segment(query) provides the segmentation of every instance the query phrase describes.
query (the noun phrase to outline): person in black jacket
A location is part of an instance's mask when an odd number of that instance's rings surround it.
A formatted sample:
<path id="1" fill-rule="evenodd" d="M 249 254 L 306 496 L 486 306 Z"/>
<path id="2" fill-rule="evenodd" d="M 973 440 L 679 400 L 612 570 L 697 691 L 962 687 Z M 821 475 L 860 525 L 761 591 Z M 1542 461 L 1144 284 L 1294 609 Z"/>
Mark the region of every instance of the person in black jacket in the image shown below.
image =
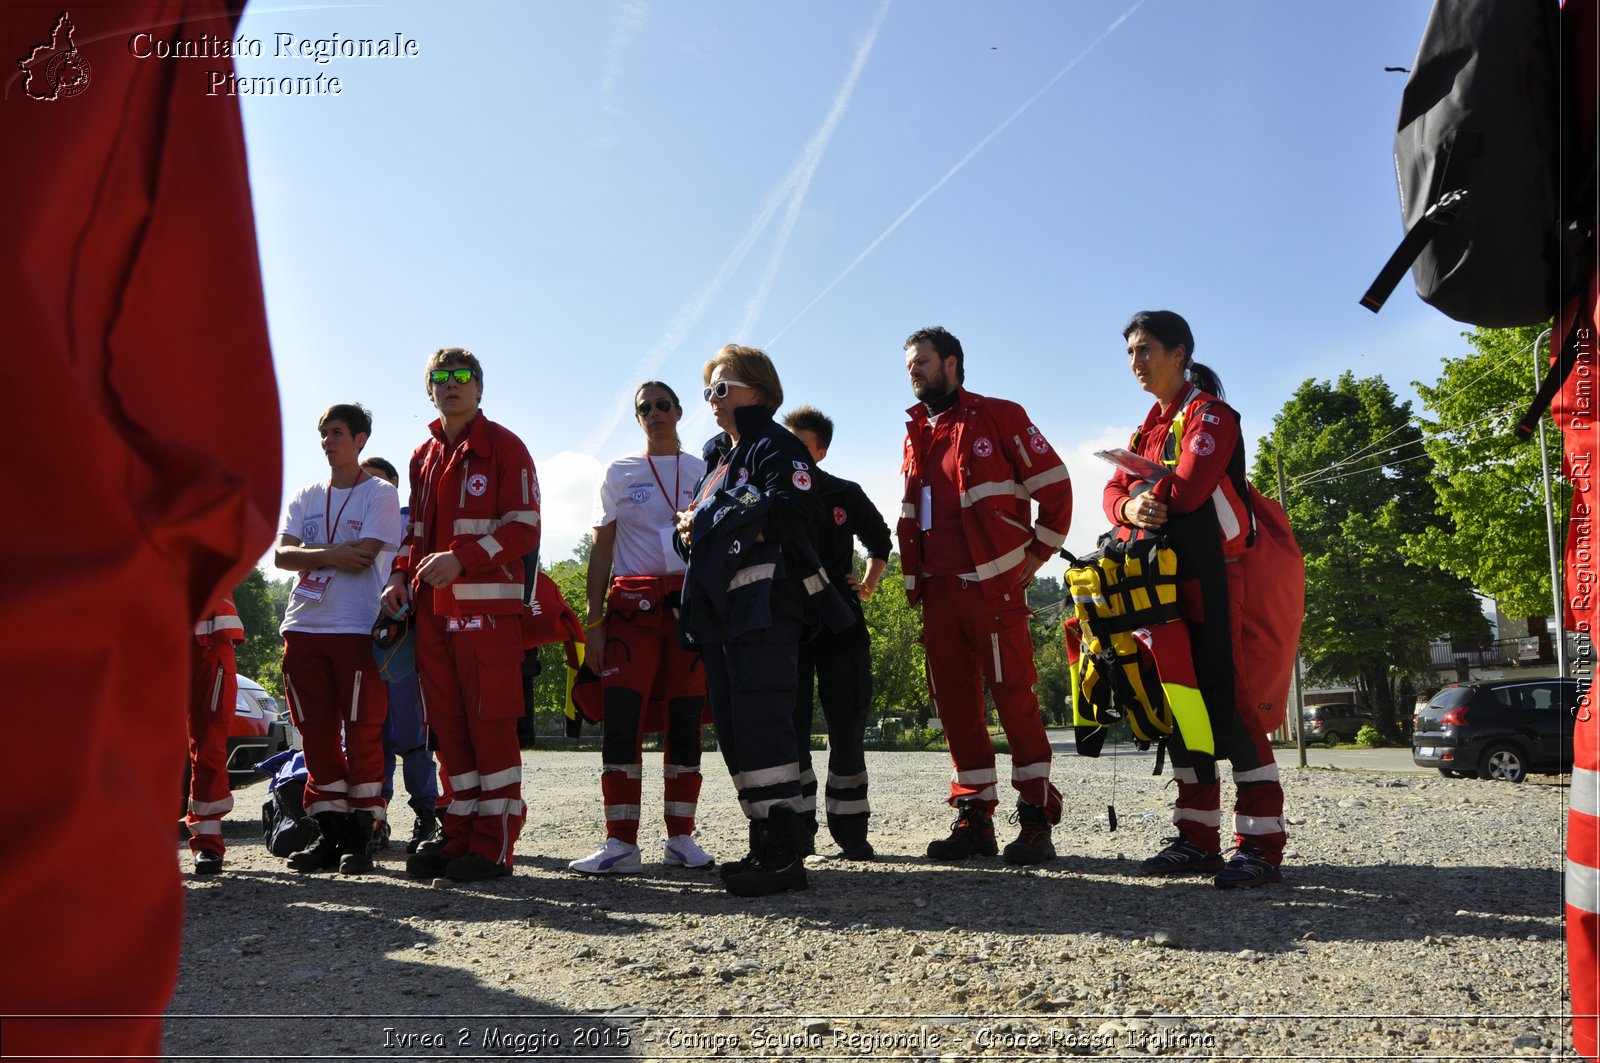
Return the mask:
<path id="1" fill-rule="evenodd" d="M 753 896 L 806 888 L 801 787 L 793 720 L 799 642 L 807 623 L 843 628 L 851 619 L 841 596 L 831 587 L 816 554 L 815 538 L 821 505 L 810 455 L 796 438 L 772 419 L 783 395 L 777 372 L 765 352 L 728 344 L 704 365 L 705 397 L 722 432 L 707 443 L 703 453 L 708 471 L 696 489 L 696 502 L 678 518 L 679 542 L 687 561 L 682 618 L 684 637 L 703 650 L 707 690 L 719 745 L 751 829 L 751 853 L 720 869 L 727 889 L 736 895 Z"/>
<path id="2" fill-rule="evenodd" d="M 875 593 L 893 546 L 886 521 L 859 485 L 817 468 L 814 479 L 823 506 L 818 538 L 824 569 L 851 609 L 854 622 L 839 633 L 823 630 L 800 644 L 795 726 L 807 831 L 815 836 L 817 779 L 811 765 L 810 744 L 814 686 L 821 703 L 828 731 L 829 764 L 824 794 L 827 827 L 846 860 L 872 860 L 876 854 L 868 838 L 868 777 L 863 748 L 865 726 L 872 703 L 870 638 L 861 604 Z M 805 404 L 787 414 L 784 424 L 806 447 L 814 463 L 820 465 L 833 439 L 834 421 L 815 408 Z M 855 539 L 865 547 L 868 558 L 863 579 L 855 576 Z"/>

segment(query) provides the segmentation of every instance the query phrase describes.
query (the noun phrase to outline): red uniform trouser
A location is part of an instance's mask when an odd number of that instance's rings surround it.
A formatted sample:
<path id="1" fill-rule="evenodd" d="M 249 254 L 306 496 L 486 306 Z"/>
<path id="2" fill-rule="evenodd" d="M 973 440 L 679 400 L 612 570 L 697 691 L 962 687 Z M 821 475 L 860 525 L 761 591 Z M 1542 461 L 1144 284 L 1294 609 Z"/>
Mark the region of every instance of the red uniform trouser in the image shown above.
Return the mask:
<path id="1" fill-rule="evenodd" d="M 1283 814 L 1283 795 L 1278 768 L 1268 736 L 1250 731 L 1235 717 L 1227 738 L 1217 751 L 1219 764 L 1224 757 L 1230 761 L 1236 790 L 1233 821 L 1235 844 L 1254 846 L 1274 866 L 1280 864 L 1286 836 Z M 1206 852 L 1220 852 L 1220 781 L 1199 783 L 1179 731 L 1174 731 L 1169 748 L 1178 785 L 1173 822 L 1184 839 Z"/>
<path id="2" fill-rule="evenodd" d="M 438 741 L 438 750 L 451 795 L 442 818 L 446 855 L 459 856 L 473 852 L 509 867 L 525 813 L 521 792 L 521 755 L 516 724 L 524 710 L 520 667 L 523 654 L 520 622 L 515 615 L 487 615 L 456 619 L 433 613 L 430 592 L 417 595 L 417 669 L 421 681 L 425 716 Z"/>
<path id="3" fill-rule="evenodd" d="M 259 277 L 237 100 L 211 98 L 171 62 L 139 60 L 127 45 L 130 27 L 153 31 L 157 45 L 235 30 L 223 3 L 206 0 L 128 0 L 111 7 L 72 11 L 74 56 L 53 38 L 62 10 L 6 5 L 9 36 L 18 59 L 39 43 L 28 72 L 14 69 L 0 125 L 9 164 L 0 173 L 0 291 L 7 293 L 0 333 L 49 384 L 47 401 L 15 403 L 9 424 L 17 439 L 38 441 L 37 456 L 10 468 L 2 480 L 14 517 L 0 523 L 5 605 L 0 611 L 0 683 L 6 714 L 7 799 L 0 820 L 8 856 L 0 875 L 0 1038 L 7 1057 L 160 1057 L 161 1021 L 177 978 L 184 894 L 173 839 L 174 798 L 181 795 L 194 626 L 217 595 L 231 588 L 271 541 L 280 497 L 280 424 Z M 231 57 L 206 65 L 231 72 Z"/>
<path id="4" fill-rule="evenodd" d="M 700 654 L 682 648 L 672 610 L 663 607 L 662 595 L 681 586 L 681 580 L 623 577 L 614 580 L 605 623 L 606 642 L 601 676 L 604 708 L 601 785 L 607 836 L 636 845 L 642 804 L 642 740 L 646 730 L 646 706 L 654 701 L 666 704 L 663 762 L 664 818 L 668 836 L 693 834 L 701 785 L 701 725 L 705 702 L 705 675 Z"/>
<path id="5" fill-rule="evenodd" d="M 225 851 L 221 820 L 234 806 L 228 775 L 226 742 L 235 714 L 237 687 L 234 647 L 230 641 L 204 648 L 196 646 L 188 710 L 189 757 L 191 769 L 186 821 L 191 834 L 189 848 L 193 851 L 208 850 L 221 854 Z"/>
<path id="6" fill-rule="evenodd" d="M 1574 1048 L 1591 1061 L 1597 1058 L 1597 1016 L 1600 1012 L 1600 917 L 1600 722 L 1596 715 L 1596 696 L 1591 693 L 1580 710 L 1574 733 L 1576 763 L 1571 777 L 1565 882 L 1565 900 Z"/>
<path id="7" fill-rule="evenodd" d="M 994 700 L 1000 723 L 1011 746 L 1011 782 L 1021 801 L 1044 808 L 1051 823 L 1060 821 L 1061 795 L 1048 779 L 1052 755 L 1034 688 L 1037 680 L 1026 606 L 997 603 L 985 597 L 974 583 L 956 578 L 927 577 L 922 598 L 923 636 L 929 689 L 946 736 L 954 767 L 949 802 L 971 799 L 983 801 L 991 813 L 997 805 L 995 752 L 986 725 L 983 691 L 986 683 Z"/>
<path id="8" fill-rule="evenodd" d="M 374 662 L 371 635 L 292 632 L 286 632 L 282 671 L 290 708 L 301 731 L 308 776 L 304 799 L 307 815 L 364 811 L 384 819 L 382 734 L 387 702 L 386 688 Z"/>

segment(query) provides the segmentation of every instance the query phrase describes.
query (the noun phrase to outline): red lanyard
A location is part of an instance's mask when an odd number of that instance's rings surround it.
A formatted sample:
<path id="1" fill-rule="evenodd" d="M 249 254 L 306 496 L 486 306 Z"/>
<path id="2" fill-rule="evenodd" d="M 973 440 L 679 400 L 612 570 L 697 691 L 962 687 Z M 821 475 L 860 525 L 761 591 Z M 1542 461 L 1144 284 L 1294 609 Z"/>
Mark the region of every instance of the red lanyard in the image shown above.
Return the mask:
<path id="1" fill-rule="evenodd" d="M 338 524 L 346 507 L 353 496 L 355 489 L 366 476 L 364 470 L 349 489 L 346 497 L 341 506 L 337 516 L 328 524 L 327 531 L 328 544 L 333 545 L 334 538 Z M 331 479 L 326 490 L 325 507 L 325 518 L 331 510 L 331 492 L 333 488 Z"/>
<path id="2" fill-rule="evenodd" d="M 647 449 L 646 458 L 653 475 L 662 493 L 666 497 L 670 509 L 675 515 L 678 511 L 676 499 L 680 485 L 679 475 L 681 471 L 681 449 L 675 456 L 675 478 L 673 494 L 666 496 L 666 488 L 655 467 L 651 456 Z"/>

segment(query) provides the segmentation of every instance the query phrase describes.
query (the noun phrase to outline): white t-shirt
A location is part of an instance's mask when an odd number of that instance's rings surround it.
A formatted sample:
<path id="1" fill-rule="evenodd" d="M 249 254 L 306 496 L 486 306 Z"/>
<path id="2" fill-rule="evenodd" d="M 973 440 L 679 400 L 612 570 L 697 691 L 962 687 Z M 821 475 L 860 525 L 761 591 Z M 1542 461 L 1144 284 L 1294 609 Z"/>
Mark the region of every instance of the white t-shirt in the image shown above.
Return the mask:
<path id="1" fill-rule="evenodd" d="M 279 532 L 299 539 L 303 545 L 312 546 L 377 539 L 387 547 L 397 547 L 403 535 L 397 489 L 382 480 L 369 475 L 350 489 L 331 489 L 326 481 L 302 488 L 290 502 Z M 326 566 L 296 580 L 280 630 L 308 633 L 369 633 L 377 616 L 379 599 L 388 576 L 387 567 L 377 563 L 360 572 L 349 572 Z M 330 512 L 337 525 L 329 536 Z"/>
<path id="2" fill-rule="evenodd" d="M 612 569 L 615 576 L 653 576 L 682 574 L 686 565 L 673 549 L 672 538 L 676 534 L 675 513 L 693 502 L 695 488 L 705 471 L 705 464 L 699 457 L 681 452 L 676 455 L 652 456 L 637 454 L 618 458 L 609 464 L 597 491 L 592 526 L 598 528 L 616 522 Z M 676 501 L 669 504 L 668 497 L 676 491 Z"/>

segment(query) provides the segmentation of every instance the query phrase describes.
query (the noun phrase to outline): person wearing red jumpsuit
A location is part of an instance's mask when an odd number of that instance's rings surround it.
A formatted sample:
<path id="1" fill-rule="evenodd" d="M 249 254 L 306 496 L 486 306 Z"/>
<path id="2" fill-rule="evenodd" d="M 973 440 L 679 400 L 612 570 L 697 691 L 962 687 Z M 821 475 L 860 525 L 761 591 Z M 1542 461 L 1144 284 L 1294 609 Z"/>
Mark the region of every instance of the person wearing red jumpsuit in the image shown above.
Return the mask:
<path id="1" fill-rule="evenodd" d="M 7 165 L 0 169 L 0 280 L 6 348 L 27 361 L 37 383 L 10 407 L 14 436 L 37 457 L 12 464 L 3 484 L 8 498 L 27 500 L 15 517 L 0 523 L 6 607 L 0 611 L 0 688 L 6 692 L 8 797 L 0 821 L 9 854 L 0 872 L 0 1040 L 8 1057 L 159 1057 L 162 1019 L 177 978 L 183 895 L 173 836 L 173 796 L 181 792 L 193 627 L 262 555 L 271 541 L 281 484 L 279 412 L 262 293 L 238 102 L 205 96 L 201 72 L 183 61 L 138 60 L 126 45 L 131 26 L 165 43 L 236 32 L 232 6 L 219 0 L 129 0 L 88 10 L 7 6 L 12 57 L 30 56 L 0 105 Z M 231 58 L 217 57 L 206 68 L 231 71 Z"/>
<path id="2" fill-rule="evenodd" d="M 1201 575 L 1179 581 L 1180 609 L 1190 632 L 1195 674 L 1210 712 L 1219 757 L 1230 759 L 1237 795 L 1233 820 L 1236 848 L 1225 862 L 1220 851 L 1220 786 L 1216 778 L 1200 779 L 1179 732 L 1174 732 L 1170 746 L 1178 788 L 1174 821 L 1179 833 L 1163 851 L 1142 862 L 1143 874 L 1212 874 L 1218 888 L 1253 888 L 1283 880 L 1279 868 L 1286 839 L 1279 772 L 1267 736 L 1248 726 L 1238 714 L 1234 688 L 1233 646 L 1240 636 L 1242 586 L 1239 565 L 1225 563 L 1245 551 L 1252 523 L 1246 500 L 1245 461 L 1237 413 L 1220 399 L 1221 385 L 1214 372 L 1193 360 L 1194 339 L 1188 323 L 1175 312 L 1161 310 L 1136 313 L 1124 330 L 1131 369 L 1141 388 L 1157 398 L 1130 444 L 1133 452 L 1173 470 L 1152 484 L 1120 468 L 1104 488 L 1103 503 L 1107 517 L 1131 534 L 1165 532 L 1183 570 Z"/>
<path id="3" fill-rule="evenodd" d="M 1600 568 L 1596 564 L 1595 532 L 1600 493 L 1596 488 L 1596 461 L 1600 438 L 1595 401 L 1596 345 L 1600 330 L 1600 244 L 1591 237 L 1585 289 L 1562 310 L 1552 330 L 1552 358 L 1560 357 L 1555 348 L 1570 331 L 1576 315 L 1580 318 L 1577 358 L 1550 410 L 1564 437 L 1564 473 L 1573 490 L 1564 564 L 1565 628 L 1587 634 L 1591 650 L 1600 633 Z M 1574 1049 L 1588 1060 L 1600 1059 L 1597 1017 L 1600 1012 L 1600 724 L 1592 656 L 1580 671 L 1592 677 L 1576 709 L 1574 727 L 1574 765 L 1570 784 L 1565 877 L 1565 907 Z M 1593 162 L 1600 147 L 1593 139 L 1600 100 L 1600 5 L 1593 0 L 1568 0 L 1563 11 L 1563 35 L 1573 43 L 1577 130 L 1583 130 L 1580 158 Z M 1591 185 L 1589 195 L 1600 195 Z"/>
<path id="4" fill-rule="evenodd" d="M 418 448 L 410 461 L 410 520 L 381 603 L 386 615 L 396 615 L 404 605 L 416 608 L 416 655 L 427 720 L 436 737 L 452 798 L 443 815 L 443 837 L 420 845 L 406 864 L 410 875 L 466 882 L 511 875 L 515 842 L 525 816 L 517 722 L 523 711 L 521 664 L 523 654 L 524 560 L 539 544 L 539 486 L 534 464 L 520 438 L 480 413 L 484 372 L 475 354 L 455 347 L 437 350 L 428 360 L 424 385 L 440 417 L 429 426 L 431 438 Z"/>
<path id="5" fill-rule="evenodd" d="M 1051 752 L 1038 704 L 1026 588 L 1036 571 L 1064 542 L 1071 516 L 1071 486 L 1066 466 L 1020 405 L 971 393 L 964 388 L 964 352 L 959 340 L 940 326 L 912 333 L 904 345 L 908 373 L 918 404 L 909 409 L 902 470 L 905 494 L 897 528 L 908 600 L 921 607 L 929 689 L 945 731 L 954 767 L 949 799 L 959 812 L 950 836 L 930 843 L 928 857 L 951 861 L 997 853 L 992 817 L 997 806 L 995 753 L 986 726 L 983 689 L 987 684 L 1011 747 L 1011 782 L 1018 795 L 1019 837 L 1005 849 L 1006 861 L 1025 865 L 1055 858 L 1051 827 L 1061 816 L 1061 795 L 1049 780 Z"/>
<path id="6" fill-rule="evenodd" d="M 234 717 L 237 693 L 237 679 L 234 645 L 246 637 L 232 597 L 223 597 L 216 608 L 194 626 L 196 645 L 188 711 L 190 775 L 186 822 L 190 835 L 189 844 L 196 874 L 213 874 L 222 870 L 225 847 L 221 822 L 234 805 L 227 767 L 227 740 Z"/>

